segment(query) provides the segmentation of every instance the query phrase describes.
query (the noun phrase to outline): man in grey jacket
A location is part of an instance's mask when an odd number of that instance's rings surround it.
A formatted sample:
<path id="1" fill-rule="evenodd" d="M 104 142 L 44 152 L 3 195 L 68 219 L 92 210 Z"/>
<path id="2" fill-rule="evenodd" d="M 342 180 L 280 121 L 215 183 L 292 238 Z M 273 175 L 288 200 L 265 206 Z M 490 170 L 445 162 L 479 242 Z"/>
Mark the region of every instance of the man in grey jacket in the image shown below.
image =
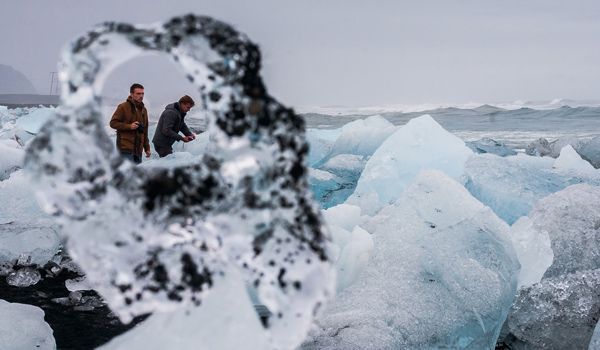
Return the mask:
<path id="1" fill-rule="evenodd" d="M 160 157 L 164 157 L 173 152 L 172 145 L 177 141 L 188 142 L 194 140 L 196 135 L 190 131 L 184 120 L 186 114 L 195 104 L 193 100 L 190 96 L 186 95 L 179 99 L 179 101 L 172 104 L 167 105 L 159 119 L 155 133 L 152 141 L 156 150 Z M 180 136 L 179 132 L 183 132 L 184 136 Z"/>

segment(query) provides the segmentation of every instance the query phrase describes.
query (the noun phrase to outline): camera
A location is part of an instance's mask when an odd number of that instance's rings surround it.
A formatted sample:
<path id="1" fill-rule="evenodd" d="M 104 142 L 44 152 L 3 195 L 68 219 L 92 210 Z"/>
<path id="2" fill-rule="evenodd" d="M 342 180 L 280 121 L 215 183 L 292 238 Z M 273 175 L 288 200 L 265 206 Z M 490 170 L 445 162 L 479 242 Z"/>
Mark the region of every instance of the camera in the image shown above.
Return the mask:
<path id="1" fill-rule="evenodd" d="M 144 125 L 143 123 L 139 123 L 137 129 L 135 130 L 139 133 L 143 133 L 144 131 Z"/>

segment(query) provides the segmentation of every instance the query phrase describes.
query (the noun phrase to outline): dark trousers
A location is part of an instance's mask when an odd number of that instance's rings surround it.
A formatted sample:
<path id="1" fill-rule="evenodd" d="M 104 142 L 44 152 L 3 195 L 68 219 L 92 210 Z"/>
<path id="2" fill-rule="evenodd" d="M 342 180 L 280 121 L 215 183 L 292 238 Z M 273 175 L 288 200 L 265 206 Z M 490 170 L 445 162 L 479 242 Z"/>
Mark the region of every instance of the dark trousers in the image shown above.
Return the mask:
<path id="1" fill-rule="evenodd" d="M 158 153 L 161 158 L 173 153 L 173 151 L 171 147 L 167 148 L 157 148 L 155 145 L 155 149 L 157 153 Z"/>
<path id="2" fill-rule="evenodd" d="M 120 153 L 122 158 L 123 158 L 132 162 L 136 164 L 140 164 L 142 162 L 142 158 L 141 155 L 135 155 L 129 152 L 121 151 Z"/>

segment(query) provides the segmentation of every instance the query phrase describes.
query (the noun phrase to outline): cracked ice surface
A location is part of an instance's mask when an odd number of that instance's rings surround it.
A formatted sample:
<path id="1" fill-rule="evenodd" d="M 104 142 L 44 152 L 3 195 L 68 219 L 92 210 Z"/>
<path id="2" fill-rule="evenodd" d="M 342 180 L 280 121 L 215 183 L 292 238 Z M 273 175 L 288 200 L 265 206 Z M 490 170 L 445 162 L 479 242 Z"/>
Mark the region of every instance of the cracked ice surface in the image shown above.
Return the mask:
<path id="1" fill-rule="evenodd" d="M 577 349 L 586 347 L 589 341 L 600 314 L 600 243 L 600 187 L 583 184 L 577 184 L 539 200 L 527 219 L 529 223 L 530 237 L 544 235 L 549 238 L 552 251 L 547 269 L 537 271 L 543 273 L 543 277 L 531 286 L 521 289 L 507 319 L 507 329 L 513 336 L 504 341 L 513 344 L 525 344 L 527 348 L 560 349 L 570 348 Z M 530 269 L 531 261 L 523 261 L 524 269 Z"/>
<path id="2" fill-rule="evenodd" d="M 266 321 L 271 345 L 278 348 L 293 348 L 302 341 L 314 316 L 334 292 L 335 271 L 330 258 L 330 237 L 308 190 L 307 173 L 304 163 L 308 148 L 304 136 L 304 120 L 269 96 L 259 75 L 260 54 L 256 45 L 228 25 L 210 18 L 189 15 L 174 18 L 164 24 L 137 26 L 124 23 L 104 23 L 74 41 L 64 53 L 61 64 L 62 102 L 57 114 L 32 142 L 26 156 L 26 166 L 40 181 L 39 191 L 46 211 L 55 214 L 61 223 L 71 257 L 86 271 L 90 285 L 101 293 L 113 311 L 124 321 L 148 312 L 167 312 L 204 301 L 211 289 L 224 282 L 232 265 L 240 270 L 244 279 L 256 287 L 260 301 L 275 315 Z M 136 167 L 122 161 L 104 130 L 98 93 L 105 78 L 115 66 L 144 52 L 158 52 L 169 56 L 198 88 L 209 117 L 208 130 L 214 143 L 212 150 L 187 166 L 158 166 Z M 236 310 L 222 310 L 235 315 Z"/>
<path id="3" fill-rule="evenodd" d="M 319 327 L 304 345 L 303 349 L 384 349 L 455 348 L 476 349 L 493 348 L 514 296 L 519 265 L 508 235 L 508 226 L 489 209 L 472 197 L 463 186 L 439 171 L 428 171 L 420 174 L 395 203 L 385 207 L 362 225 L 373 234 L 374 250 L 367 265 L 355 282 L 340 293 L 317 322 Z M 361 213 L 348 208 L 339 212 L 330 210 L 332 215 L 348 222 L 350 227 L 354 223 L 340 215 L 345 212 L 356 220 Z"/>

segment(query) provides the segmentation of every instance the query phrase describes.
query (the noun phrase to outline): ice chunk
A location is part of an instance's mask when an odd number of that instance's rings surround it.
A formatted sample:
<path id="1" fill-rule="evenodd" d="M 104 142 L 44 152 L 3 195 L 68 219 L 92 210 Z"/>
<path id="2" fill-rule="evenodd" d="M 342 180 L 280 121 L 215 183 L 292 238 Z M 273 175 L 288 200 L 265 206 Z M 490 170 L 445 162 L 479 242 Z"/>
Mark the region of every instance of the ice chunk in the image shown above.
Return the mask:
<path id="1" fill-rule="evenodd" d="M 247 294 L 240 274 L 230 271 L 227 281 L 216 287 L 211 294 L 207 296 L 203 303 L 202 307 L 187 306 L 174 313 L 155 313 L 148 319 L 130 331 L 114 339 L 107 344 L 99 348 L 99 350 L 121 349 L 135 350 L 192 349 L 231 349 L 262 350 L 271 349 L 268 339 Z"/>
<path id="2" fill-rule="evenodd" d="M 348 231 L 352 231 L 355 226 L 359 225 L 361 218 L 361 211 L 360 207 L 347 204 L 341 204 L 323 211 L 325 219 L 328 225 L 333 225 L 341 227 Z"/>
<path id="3" fill-rule="evenodd" d="M 356 282 L 340 293 L 317 322 L 319 327 L 302 348 L 308 349 L 370 349 L 467 348 L 476 349 L 493 348 L 514 296 L 519 265 L 508 236 L 508 226 L 489 209 L 472 197 L 459 183 L 437 170 L 420 174 L 394 204 L 385 207 L 374 217 L 365 223 L 365 229 L 372 233 L 375 244 L 371 260 Z"/>
<path id="4" fill-rule="evenodd" d="M 324 216 L 329 227 L 330 227 L 337 252 L 336 266 L 337 272 L 337 281 L 336 285 L 338 293 L 356 281 L 359 274 L 366 266 L 372 253 L 374 245 L 371 234 L 359 226 L 364 217 L 361 217 L 361 211 L 359 207 L 346 204 L 340 204 L 324 211 Z"/>
<path id="5" fill-rule="evenodd" d="M 584 160 L 580 156 L 571 145 L 567 145 L 562 148 L 559 156 L 553 164 L 553 168 L 565 172 L 571 172 L 584 175 L 591 176 L 600 176 L 600 171 L 596 171 L 591 164 Z"/>
<path id="6" fill-rule="evenodd" d="M 310 169 L 310 180 L 311 188 L 316 198 L 323 208 L 328 208 L 344 202 L 353 192 L 366 162 L 361 156 L 346 154 L 341 154 L 330 159 L 319 169 Z"/>
<path id="7" fill-rule="evenodd" d="M 308 166 L 314 166 L 322 161 L 330 153 L 334 143 L 341 133 L 343 129 L 339 128 L 337 129 L 309 129 L 307 132 L 307 142 L 309 143 Z"/>
<path id="8" fill-rule="evenodd" d="M 510 333 L 503 342 L 512 348 L 527 349 L 587 349 L 597 322 L 600 317 L 600 269 L 580 271 L 567 275 L 543 279 L 540 283 L 521 289 L 507 319 L 506 327 Z"/>
<path id="9" fill-rule="evenodd" d="M 596 168 L 600 168 L 600 136 L 596 136 L 580 148 L 578 152 L 582 157 L 582 158 L 586 160 L 590 163 Z"/>
<path id="10" fill-rule="evenodd" d="M 477 153 L 490 153 L 495 154 L 501 156 L 515 155 L 518 153 L 502 143 L 497 141 L 490 138 L 485 137 L 476 141 L 466 142 L 467 146 Z"/>
<path id="11" fill-rule="evenodd" d="M 151 312 L 179 312 L 180 308 L 203 303 L 213 289 L 228 281 L 228 271 L 239 269 L 245 281 L 255 286 L 259 300 L 273 314 L 264 323 L 271 347 L 285 349 L 296 348 L 305 337 L 313 318 L 334 293 L 335 274 L 330 236 L 309 190 L 305 158 L 308 148 L 305 138 L 304 120 L 269 95 L 260 75 L 260 53 L 257 45 L 227 24 L 210 18 L 190 14 L 172 19 L 164 24 L 142 25 L 108 22 L 95 27 L 71 43 L 63 53 L 59 75 L 62 86 L 61 107 L 30 144 L 26 156 L 26 167 L 36 178 L 37 189 L 47 211 L 55 215 L 61 224 L 69 253 L 85 272 L 90 282 L 122 321 L 129 322 L 133 317 Z M 121 159 L 112 140 L 107 134 L 98 93 L 113 68 L 139 55 L 164 54 L 181 68 L 197 88 L 207 113 L 212 149 L 184 166 L 135 166 Z M 226 329 L 211 334 L 218 339 Z"/>
<path id="12" fill-rule="evenodd" d="M 9 285 L 17 287 L 28 287 L 37 284 L 41 280 L 41 276 L 37 269 L 32 268 L 28 267 L 18 269 L 17 271 L 11 273 L 6 277 L 6 281 Z"/>
<path id="13" fill-rule="evenodd" d="M 527 215 L 535 203 L 540 199 L 573 184 L 582 182 L 583 178 L 562 175 L 553 171 L 554 158 L 545 157 L 533 157 L 521 154 L 516 156 L 502 157 L 490 154 L 482 154 L 471 157 L 466 163 L 465 172 L 467 179 L 465 186 L 479 200 L 493 209 L 496 214 L 510 224 L 514 223 L 519 217 Z"/>
<path id="14" fill-rule="evenodd" d="M 552 264 L 545 273 L 544 277 L 552 277 L 583 270 L 600 269 L 600 187 L 583 184 L 579 184 L 568 187 L 541 200 L 529 215 L 537 231 L 547 233 L 551 241 L 554 258 Z"/>
<path id="15" fill-rule="evenodd" d="M 588 347 L 588 350 L 600 350 L 600 322 L 598 322 L 593 333 L 592 338 Z"/>
<path id="16" fill-rule="evenodd" d="M 21 169 L 12 173 L 8 179 L 0 182 L 0 203 L 2 203 L 2 210 L 0 210 L 0 224 L 15 223 L 28 223 L 35 226 L 50 226 L 51 220 L 50 216 L 43 212 L 36 200 L 30 179 Z"/>
<path id="17" fill-rule="evenodd" d="M 372 214 L 382 207 L 394 202 L 420 171 L 430 169 L 437 169 L 456 179 L 460 178 L 463 173 L 465 162 L 473 153 L 462 140 L 445 130 L 429 115 L 424 115 L 410 121 L 387 138 L 368 161 L 353 194 L 348 198 L 348 203 L 361 206 L 364 213 Z"/>
<path id="18" fill-rule="evenodd" d="M 366 156 L 372 155 L 375 151 L 384 141 L 388 137 L 398 128 L 381 116 L 375 115 L 367 118 L 353 121 L 343 126 L 340 134 L 333 145 L 331 151 L 327 157 L 330 158 L 340 154 L 350 154 Z"/>
<path id="19" fill-rule="evenodd" d="M 518 284 L 519 287 L 532 285 L 540 281 L 548 268 L 552 263 L 554 257 L 548 232 L 542 229 L 537 229 L 532 221 L 529 217 L 525 216 L 519 219 L 511 226 L 510 233 L 511 238 L 521 266 Z"/>
<path id="20" fill-rule="evenodd" d="M 29 113 L 17 119 L 16 125 L 29 133 L 33 134 L 37 134 L 47 122 L 51 119 L 56 118 L 56 112 L 55 108 L 35 108 Z"/>
<path id="21" fill-rule="evenodd" d="M 542 156 L 540 157 L 551 155 L 552 153 L 552 148 L 548 140 L 544 138 L 539 138 L 539 139 L 529 144 L 526 148 L 526 154 L 532 156 Z"/>
<path id="22" fill-rule="evenodd" d="M 9 303 L 0 299 L 0 347 L 4 350 L 18 350 L 29 349 L 52 350 L 56 349 L 56 344 L 53 336 L 53 332 L 49 325 L 44 321 L 44 312 L 39 308 L 34 306 L 14 303 Z"/>
<path id="23" fill-rule="evenodd" d="M 0 225 L 0 263 L 5 262 L 15 262 L 21 257 L 27 257 L 28 264 L 35 265 L 42 267 L 58 253 L 61 245 L 59 236 L 52 228 L 44 227 L 31 228 L 21 225 Z"/>
<path id="24" fill-rule="evenodd" d="M 19 144 L 15 140 L 7 139 L 0 139 L 0 154 L 2 155 L 0 158 L 0 181 L 7 179 L 11 173 L 21 168 L 23 163 L 25 152 Z"/>

